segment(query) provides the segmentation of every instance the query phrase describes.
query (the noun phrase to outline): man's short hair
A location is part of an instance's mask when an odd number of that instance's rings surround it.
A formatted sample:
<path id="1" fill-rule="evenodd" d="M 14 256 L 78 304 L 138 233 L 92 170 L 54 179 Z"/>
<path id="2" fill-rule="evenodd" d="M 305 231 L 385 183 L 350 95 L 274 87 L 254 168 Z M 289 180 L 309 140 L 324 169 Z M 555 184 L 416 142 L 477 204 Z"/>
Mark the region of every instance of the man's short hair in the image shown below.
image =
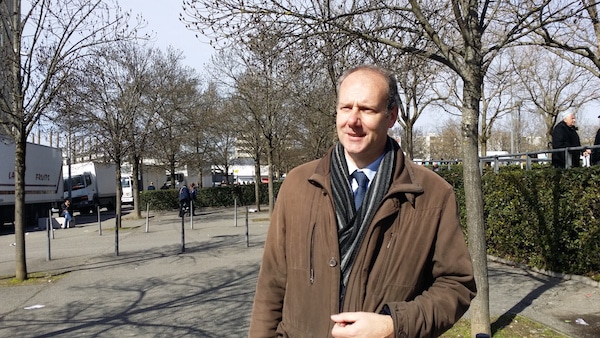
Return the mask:
<path id="1" fill-rule="evenodd" d="M 380 67 L 373 65 L 367 64 L 363 64 L 351 68 L 345 71 L 339 78 L 336 84 L 336 89 L 339 94 L 340 87 L 343 81 L 351 74 L 358 71 L 365 70 L 369 70 L 377 73 L 381 75 L 386 79 L 388 86 L 388 96 L 386 109 L 389 114 L 394 108 L 398 107 L 399 101 L 399 97 L 397 81 L 394 74 Z"/>

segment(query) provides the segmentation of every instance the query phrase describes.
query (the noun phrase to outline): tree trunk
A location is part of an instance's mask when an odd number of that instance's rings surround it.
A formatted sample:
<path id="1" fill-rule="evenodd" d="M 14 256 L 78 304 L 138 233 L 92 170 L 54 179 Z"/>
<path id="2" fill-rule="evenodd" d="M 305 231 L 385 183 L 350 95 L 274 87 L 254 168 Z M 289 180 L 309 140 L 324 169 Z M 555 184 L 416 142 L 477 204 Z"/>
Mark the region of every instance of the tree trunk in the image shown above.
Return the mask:
<path id="1" fill-rule="evenodd" d="M 260 212 L 260 190 L 261 178 L 260 159 L 259 161 L 260 156 L 257 151 L 255 162 L 255 196 L 256 210 Z"/>
<path id="2" fill-rule="evenodd" d="M 15 277 L 19 281 L 25 281 L 28 277 L 26 260 L 25 237 L 26 218 L 25 215 L 25 174 L 26 168 L 25 164 L 26 156 L 26 142 L 25 133 L 21 131 L 19 140 L 15 145 L 15 211 L 14 218 L 16 250 L 15 251 L 16 273 Z"/>
<path id="3" fill-rule="evenodd" d="M 136 156 L 134 156 L 133 159 L 132 176 L 132 180 L 131 185 L 132 183 L 133 204 L 133 208 L 134 218 L 139 219 L 141 218 L 140 201 L 140 189 L 138 177 L 140 177 L 140 170 L 141 164 L 140 166 L 141 160 Z"/>
<path id="4" fill-rule="evenodd" d="M 414 131 L 414 125 L 408 122 L 406 122 L 405 135 L 406 141 L 406 148 L 405 150 L 408 157 L 412 160 L 414 157 L 414 149 L 413 145 Z"/>
<path id="5" fill-rule="evenodd" d="M 269 209 L 269 215 L 272 215 L 274 206 L 274 200 L 273 177 L 273 156 L 274 150 L 273 148 L 270 144 L 267 153 L 268 175 L 268 187 Z"/>
<path id="6" fill-rule="evenodd" d="M 16 248 L 15 253 L 16 271 L 15 276 L 18 281 L 25 281 L 28 277 L 26 259 L 25 234 L 26 221 L 25 210 L 25 183 L 26 161 L 26 151 L 27 139 L 26 126 L 23 120 L 24 116 L 23 101 L 23 89 L 21 85 L 21 67 L 20 63 L 21 37 L 22 36 L 20 14 L 21 16 L 21 1 L 14 0 L 11 5 L 13 11 L 9 20 L 13 22 L 9 36 L 14 58 L 10 63 L 10 75 L 9 75 L 11 90 L 11 106 L 12 112 L 17 120 L 18 126 L 15 130 L 16 134 L 13 138 L 15 141 L 15 210 L 14 215 L 15 237 Z"/>
<path id="7" fill-rule="evenodd" d="M 483 204 L 481 174 L 479 168 L 478 141 L 478 134 L 479 104 L 481 96 L 481 82 L 483 78 L 478 70 L 471 70 L 471 81 L 465 80 L 464 89 L 464 103 L 462 121 L 463 172 L 469 249 L 473 264 L 474 274 L 478 292 L 476 298 L 472 301 L 470 310 L 471 316 L 471 333 L 473 338 L 478 333 L 486 333 L 491 335 L 491 330 L 489 306 L 489 290 L 485 230 L 483 212 Z"/>

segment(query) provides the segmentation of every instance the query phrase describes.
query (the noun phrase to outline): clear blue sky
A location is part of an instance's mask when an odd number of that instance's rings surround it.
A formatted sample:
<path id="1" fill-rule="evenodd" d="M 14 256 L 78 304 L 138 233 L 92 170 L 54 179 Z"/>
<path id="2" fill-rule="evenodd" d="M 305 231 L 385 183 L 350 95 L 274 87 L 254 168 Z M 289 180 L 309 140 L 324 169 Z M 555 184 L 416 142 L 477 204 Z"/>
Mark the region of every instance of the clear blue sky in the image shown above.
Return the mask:
<path id="1" fill-rule="evenodd" d="M 133 18 L 140 13 L 147 22 L 147 26 L 144 32 L 154 32 L 155 39 L 154 43 L 155 47 L 166 50 L 169 45 L 178 50 L 182 51 L 185 57 L 184 64 L 194 68 L 199 74 L 203 73 L 204 64 L 208 62 L 213 52 L 212 46 L 205 43 L 206 39 L 200 40 L 195 37 L 196 33 L 187 29 L 183 23 L 179 21 L 179 15 L 182 11 L 182 0 L 119 0 L 118 4 L 123 10 L 127 10 L 131 9 Z"/>

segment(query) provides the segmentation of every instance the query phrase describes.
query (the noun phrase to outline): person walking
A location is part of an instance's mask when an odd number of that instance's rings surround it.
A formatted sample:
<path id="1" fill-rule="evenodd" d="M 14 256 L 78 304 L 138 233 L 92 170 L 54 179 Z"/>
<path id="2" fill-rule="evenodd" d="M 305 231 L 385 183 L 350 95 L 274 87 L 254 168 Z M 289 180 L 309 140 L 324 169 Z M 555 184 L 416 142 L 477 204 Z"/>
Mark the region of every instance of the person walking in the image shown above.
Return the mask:
<path id="1" fill-rule="evenodd" d="M 562 118 L 560 122 L 555 125 L 552 132 L 552 149 L 562 149 L 570 147 L 580 147 L 581 145 L 579 136 L 577 132 L 578 128 L 575 126 L 576 118 L 574 113 L 570 112 L 564 112 L 561 116 Z M 567 163 L 564 151 L 552 153 L 552 165 L 556 168 L 567 168 Z M 578 150 L 579 151 L 569 151 L 570 159 L 572 167 L 581 167 L 580 158 L 582 151 Z M 582 153 L 587 156 L 591 153 L 589 149 Z"/>
<path id="2" fill-rule="evenodd" d="M 179 217 L 183 217 L 185 214 L 189 209 L 190 196 L 190 192 L 186 184 L 184 182 L 183 184 L 179 191 L 179 198 L 180 208 Z"/>
<path id="3" fill-rule="evenodd" d="M 62 205 L 61 206 L 62 214 L 64 218 L 64 222 L 61 226 L 61 228 L 70 228 L 73 219 L 70 201 L 69 199 L 65 199 Z"/>
<path id="4" fill-rule="evenodd" d="M 398 143 L 387 135 L 387 130 L 395 124 L 398 112 L 398 92 L 396 78 L 385 70 L 371 65 L 362 65 L 349 70 L 338 80 L 336 128 L 339 141 L 320 159 L 299 166 L 289 172 L 280 189 L 271 220 L 257 282 L 249 332 L 249 337 L 431 337 L 439 335 L 448 329 L 464 314 L 476 292 L 471 260 L 459 221 L 456 199 L 452 186 L 431 170 L 413 163 L 405 156 Z"/>

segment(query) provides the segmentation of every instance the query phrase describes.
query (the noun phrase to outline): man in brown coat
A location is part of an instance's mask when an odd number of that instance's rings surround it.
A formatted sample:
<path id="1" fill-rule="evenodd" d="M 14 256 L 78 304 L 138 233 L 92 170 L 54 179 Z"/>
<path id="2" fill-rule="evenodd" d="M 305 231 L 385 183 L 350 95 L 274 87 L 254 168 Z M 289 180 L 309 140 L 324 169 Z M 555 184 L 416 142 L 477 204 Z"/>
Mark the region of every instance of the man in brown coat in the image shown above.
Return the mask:
<path id="1" fill-rule="evenodd" d="M 256 337 L 435 337 L 447 330 L 465 313 L 476 291 L 470 258 L 459 222 L 456 200 L 452 187 L 435 173 L 408 160 L 397 143 L 386 135 L 395 122 L 398 112 L 397 85 L 394 77 L 382 69 L 371 66 L 359 66 L 348 71 L 339 79 L 336 126 L 339 142 L 333 146 L 324 158 L 300 166 L 290 171 L 280 190 L 268 234 L 257 284 L 249 335 Z"/>

